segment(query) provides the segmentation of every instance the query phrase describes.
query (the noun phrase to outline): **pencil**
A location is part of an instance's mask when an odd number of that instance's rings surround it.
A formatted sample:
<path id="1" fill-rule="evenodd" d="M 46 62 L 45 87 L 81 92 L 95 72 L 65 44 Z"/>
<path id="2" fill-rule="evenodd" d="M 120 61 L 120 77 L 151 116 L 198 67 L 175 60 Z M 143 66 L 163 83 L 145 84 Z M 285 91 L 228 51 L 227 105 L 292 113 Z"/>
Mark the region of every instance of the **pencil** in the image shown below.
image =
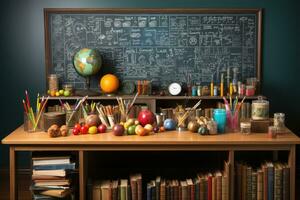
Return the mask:
<path id="1" fill-rule="evenodd" d="M 30 103 L 27 90 L 25 90 L 26 100 L 26 102 L 29 108 L 30 106 L 31 108 Z"/>

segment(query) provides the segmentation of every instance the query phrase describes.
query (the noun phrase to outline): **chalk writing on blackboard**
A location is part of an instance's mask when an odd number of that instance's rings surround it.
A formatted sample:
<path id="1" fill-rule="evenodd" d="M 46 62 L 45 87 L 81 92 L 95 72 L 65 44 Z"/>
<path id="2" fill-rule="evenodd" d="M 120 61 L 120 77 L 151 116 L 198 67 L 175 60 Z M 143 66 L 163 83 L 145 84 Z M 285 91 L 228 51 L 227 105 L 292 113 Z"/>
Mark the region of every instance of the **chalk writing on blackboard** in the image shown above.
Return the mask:
<path id="1" fill-rule="evenodd" d="M 175 81 L 185 82 L 187 73 L 192 74 L 192 82 L 197 83 L 206 83 L 210 81 L 213 73 L 215 82 L 220 81 L 220 73 L 226 73 L 228 68 L 238 68 L 238 75 L 240 80 L 244 80 L 248 77 L 255 77 L 257 73 L 257 33 L 258 21 L 256 13 L 193 14 L 145 14 L 124 14 L 86 13 L 82 14 L 70 13 L 50 13 L 48 22 L 50 39 L 51 64 L 49 73 L 57 73 L 65 83 L 71 83 L 76 88 L 84 88 L 85 79 L 76 74 L 72 61 L 74 54 L 79 50 L 84 47 L 97 49 L 102 56 L 104 64 L 99 75 L 92 78 L 91 87 L 97 89 L 100 75 L 109 72 L 113 72 L 122 80 L 134 80 L 149 79 L 163 87 Z"/>

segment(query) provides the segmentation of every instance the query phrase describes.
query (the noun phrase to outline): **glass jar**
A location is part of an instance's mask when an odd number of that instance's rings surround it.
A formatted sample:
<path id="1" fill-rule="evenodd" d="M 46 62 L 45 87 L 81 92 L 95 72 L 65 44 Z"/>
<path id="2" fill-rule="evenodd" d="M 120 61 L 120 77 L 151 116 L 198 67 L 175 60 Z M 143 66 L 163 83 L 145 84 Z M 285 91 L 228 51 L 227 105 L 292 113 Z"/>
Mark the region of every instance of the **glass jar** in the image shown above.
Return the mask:
<path id="1" fill-rule="evenodd" d="M 71 84 L 64 84 L 63 87 L 64 92 L 65 91 L 69 91 L 70 94 L 68 95 L 73 95 L 73 85 Z"/>
<path id="2" fill-rule="evenodd" d="M 279 132 L 283 132 L 285 129 L 285 114 L 283 113 L 274 113 L 274 125 L 278 130 Z"/>
<path id="3" fill-rule="evenodd" d="M 241 122 L 240 125 L 240 132 L 243 134 L 250 134 L 251 132 L 251 123 L 249 122 Z"/>
<path id="4" fill-rule="evenodd" d="M 255 87 L 251 85 L 247 85 L 246 88 L 245 95 L 247 96 L 251 96 L 255 95 Z"/>
<path id="5" fill-rule="evenodd" d="M 269 119 L 269 101 L 265 100 L 262 99 L 262 97 L 258 97 L 258 100 L 256 100 L 252 101 L 252 114 L 251 116 L 253 120 L 264 120 Z"/>
<path id="6" fill-rule="evenodd" d="M 59 90 L 59 85 L 58 76 L 55 74 L 50 74 L 48 77 L 48 89 L 51 91 L 55 91 L 55 92 Z"/>

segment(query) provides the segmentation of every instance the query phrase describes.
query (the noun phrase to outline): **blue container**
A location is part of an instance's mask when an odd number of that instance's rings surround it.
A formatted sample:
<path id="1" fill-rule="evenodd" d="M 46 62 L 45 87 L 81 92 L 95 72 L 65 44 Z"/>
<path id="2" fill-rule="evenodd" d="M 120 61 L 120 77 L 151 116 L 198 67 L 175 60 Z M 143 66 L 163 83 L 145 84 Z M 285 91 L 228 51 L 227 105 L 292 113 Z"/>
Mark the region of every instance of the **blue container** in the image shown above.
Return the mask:
<path id="1" fill-rule="evenodd" d="M 213 116 L 214 121 L 217 123 L 217 127 L 218 133 L 223 133 L 225 132 L 226 122 L 226 110 L 224 109 L 214 109 Z"/>

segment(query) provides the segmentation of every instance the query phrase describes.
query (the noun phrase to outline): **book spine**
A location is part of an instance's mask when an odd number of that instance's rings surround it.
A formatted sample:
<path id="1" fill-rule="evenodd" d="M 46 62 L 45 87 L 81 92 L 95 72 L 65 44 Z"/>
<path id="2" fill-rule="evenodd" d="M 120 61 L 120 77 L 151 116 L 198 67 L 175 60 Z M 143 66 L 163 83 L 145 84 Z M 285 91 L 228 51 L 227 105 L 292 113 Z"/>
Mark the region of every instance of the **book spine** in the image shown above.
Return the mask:
<path id="1" fill-rule="evenodd" d="M 132 180 L 131 178 L 130 183 L 132 191 L 131 193 L 132 197 L 132 200 L 137 200 L 137 181 L 136 180 Z"/>
<path id="2" fill-rule="evenodd" d="M 137 181 L 137 198 L 138 200 L 142 200 L 142 178 L 138 178 Z"/>
<path id="3" fill-rule="evenodd" d="M 252 189 L 251 200 L 256 200 L 257 198 L 257 174 L 256 172 L 252 172 L 252 177 L 251 181 L 252 181 L 251 187 Z"/>
<path id="4" fill-rule="evenodd" d="M 246 174 L 247 180 L 247 200 L 252 200 L 252 168 L 248 166 L 247 169 L 247 176 Z"/>
<path id="5" fill-rule="evenodd" d="M 290 171 L 289 167 L 284 167 L 283 170 L 283 192 L 282 190 L 283 194 L 283 200 L 290 200 Z"/>
<path id="6" fill-rule="evenodd" d="M 160 200 L 166 200 L 166 194 L 165 185 L 160 185 Z"/>
<path id="7" fill-rule="evenodd" d="M 257 173 L 257 200 L 263 200 L 263 184 L 264 186 L 263 179 L 263 173 L 260 169 Z"/>
<path id="8" fill-rule="evenodd" d="M 263 188 L 264 200 L 268 200 L 268 168 L 265 166 L 263 166 Z"/>
<path id="9" fill-rule="evenodd" d="M 216 179 L 216 199 L 218 200 L 222 200 L 222 176 L 217 176 Z"/>
<path id="10" fill-rule="evenodd" d="M 50 165 L 40 165 L 32 166 L 32 169 L 35 170 L 58 170 L 62 169 L 69 170 L 75 170 L 75 163 L 70 163 L 72 164 L 66 164 Z"/>
<path id="11" fill-rule="evenodd" d="M 208 200 L 208 183 L 207 179 L 204 179 L 204 200 Z"/>
<path id="12" fill-rule="evenodd" d="M 205 191 L 205 184 L 204 186 L 205 182 L 204 184 L 204 178 L 200 178 L 199 187 L 199 200 L 204 200 L 204 196 L 205 192 L 204 189 Z"/>
<path id="13" fill-rule="evenodd" d="M 273 200 L 274 198 L 274 168 L 272 167 L 268 167 L 268 200 Z"/>
<path id="14" fill-rule="evenodd" d="M 207 181 L 207 194 L 208 200 L 212 200 L 212 176 L 208 176 Z"/>
<path id="15" fill-rule="evenodd" d="M 149 186 L 147 186 L 147 200 L 151 200 L 151 187 Z"/>
<path id="16" fill-rule="evenodd" d="M 174 200 L 179 200 L 179 187 L 180 186 L 176 185 L 174 187 Z"/>
<path id="17" fill-rule="evenodd" d="M 228 184 L 227 180 L 227 176 L 222 176 L 222 200 L 228 200 L 228 189 L 227 191 L 228 187 L 227 182 Z"/>
<path id="18" fill-rule="evenodd" d="M 242 165 L 238 163 L 236 166 L 237 170 L 237 172 L 235 178 L 236 182 L 235 180 L 236 190 L 235 199 L 241 199 L 242 197 Z"/>
<path id="19" fill-rule="evenodd" d="M 152 200 L 156 200 L 156 186 L 153 186 L 151 189 L 151 198 Z"/>
<path id="20" fill-rule="evenodd" d="M 242 200 L 247 200 L 247 167 L 248 166 L 244 165 L 242 167 Z"/>
<path id="21" fill-rule="evenodd" d="M 213 176 L 212 179 L 212 192 L 211 197 L 212 195 L 212 200 L 216 200 L 216 177 Z"/>
<path id="22" fill-rule="evenodd" d="M 282 183 L 282 169 L 281 169 L 277 167 L 274 170 L 274 200 L 282 200 L 282 188 L 283 190 Z"/>

